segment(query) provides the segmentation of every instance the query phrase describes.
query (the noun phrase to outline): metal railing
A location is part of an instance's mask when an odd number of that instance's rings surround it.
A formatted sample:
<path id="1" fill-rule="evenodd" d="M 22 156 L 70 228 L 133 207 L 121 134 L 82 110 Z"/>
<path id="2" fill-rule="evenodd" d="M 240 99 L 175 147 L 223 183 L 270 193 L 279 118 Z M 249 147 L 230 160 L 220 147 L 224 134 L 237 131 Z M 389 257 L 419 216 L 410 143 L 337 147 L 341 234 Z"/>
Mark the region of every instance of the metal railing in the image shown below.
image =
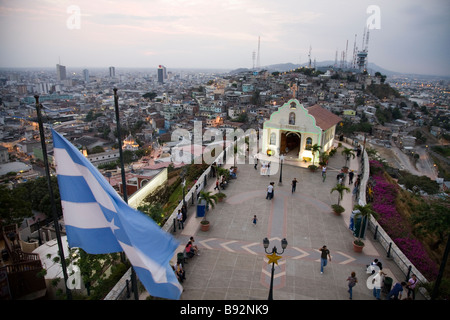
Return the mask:
<path id="1" fill-rule="evenodd" d="M 365 228 L 373 233 L 373 240 L 378 242 L 386 251 L 386 258 L 393 260 L 405 277 L 403 281 L 407 282 L 410 278 L 412 274 L 416 274 L 418 281 L 416 288 L 417 292 L 422 294 L 425 298 L 429 299 L 427 296 L 417 289 L 428 281 L 403 253 L 389 236 L 373 217 L 371 217 Z M 370 171 L 368 155 L 364 147 L 362 154 L 361 163 L 361 183 L 356 197 L 357 203 L 363 206 L 367 204 L 366 199 L 366 190 L 370 175 Z M 355 143 L 353 139 L 344 138 L 346 143 L 350 143 L 347 141 L 351 139 L 350 145 L 359 145 L 359 141 Z"/>

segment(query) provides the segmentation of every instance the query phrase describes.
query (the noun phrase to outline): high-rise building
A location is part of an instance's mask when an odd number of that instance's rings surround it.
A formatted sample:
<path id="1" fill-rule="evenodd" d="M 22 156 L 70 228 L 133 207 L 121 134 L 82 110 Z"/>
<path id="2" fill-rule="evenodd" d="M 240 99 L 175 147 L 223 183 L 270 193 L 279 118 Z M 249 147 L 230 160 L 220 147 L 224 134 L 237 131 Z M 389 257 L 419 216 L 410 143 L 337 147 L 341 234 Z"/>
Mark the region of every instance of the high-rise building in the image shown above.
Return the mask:
<path id="1" fill-rule="evenodd" d="M 166 68 L 161 65 L 160 64 L 157 70 L 157 79 L 158 83 L 164 83 L 164 70 Z"/>
<path id="2" fill-rule="evenodd" d="M 89 83 L 90 82 L 89 77 L 89 71 L 88 69 L 84 69 L 83 72 L 83 76 L 85 83 Z"/>
<path id="3" fill-rule="evenodd" d="M 56 73 L 57 81 L 59 81 L 66 80 L 66 67 L 62 65 L 58 64 L 56 66 Z"/>
<path id="4" fill-rule="evenodd" d="M 163 79 L 166 80 L 168 79 L 167 72 L 167 70 L 165 66 L 164 65 L 160 66 L 163 68 Z"/>
<path id="5" fill-rule="evenodd" d="M 109 66 L 109 76 L 111 77 L 115 77 L 115 67 L 111 66 L 110 68 Z"/>

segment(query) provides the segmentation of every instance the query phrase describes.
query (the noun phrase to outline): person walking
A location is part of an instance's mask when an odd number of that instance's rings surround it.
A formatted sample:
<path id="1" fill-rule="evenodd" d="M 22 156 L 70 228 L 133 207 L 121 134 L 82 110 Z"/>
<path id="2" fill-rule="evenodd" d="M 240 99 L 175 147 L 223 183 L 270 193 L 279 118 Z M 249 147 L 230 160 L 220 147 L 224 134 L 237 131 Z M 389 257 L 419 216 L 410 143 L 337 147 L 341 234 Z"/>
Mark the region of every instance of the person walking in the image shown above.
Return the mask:
<path id="1" fill-rule="evenodd" d="M 254 157 L 254 169 L 257 170 L 258 160 L 258 158 L 256 154 Z"/>
<path id="2" fill-rule="evenodd" d="M 323 182 L 325 182 L 326 176 L 326 172 L 327 168 L 328 167 L 324 166 L 322 168 L 322 174 Z"/>
<path id="3" fill-rule="evenodd" d="M 220 191 L 220 186 L 219 188 L 220 182 L 220 180 L 218 176 L 216 180 L 216 186 L 215 184 L 214 190 L 218 189 L 217 190 L 219 193 Z"/>
<path id="4" fill-rule="evenodd" d="M 411 278 L 408 281 L 407 286 L 406 286 L 408 291 L 407 292 L 407 298 L 410 299 L 415 300 L 415 287 L 417 283 L 418 280 L 415 274 L 412 274 Z"/>
<path id="5" fill-rule="evenodd" d="M 272 200 L 271 199 L 273 198 L 273 194 L 274 188 L 272 181 L 267 188 L 267 192 L 266 199 Z"/>
<path id="6" fill-rule="evenodd" d="M 258 220 L 256 215 L 254 215 L 253 219 L 252 217 L 252 222 L 255 227 L 257 223 L 257 219 Z"/>
<path id="7" fill-rule="evenodd" d="M 353 288 L 356 284 L 358 281 L 355 272 L 352 272 L 350 276 L 347 278 L 348 284 L 349 291 L 348 289 L 349 296 L 349 299 L 352 300 L 352 290 Z"/>
<path id="8" fill-rule="evenodd" d="M 330 263 L 331 261 L 331 257 L 330 252 L 325 244 L 323 247 L 318 250 L 321 252 L 321 266 L 320 273 L 323 274 L 323 269 L 327 264 L 327 258 L 328 256 Z"/>
<path id="9" fill-rule="evenodd" d="M 351 170 L 349 173 L 349 184 L 352 184 L 353 183 L 354 171 L 355 170 Z"/>
<path id="10" fill-rule="evenodd" d="M 373 286 L 374 284 L 373 291 L 373 296 L 378 300 L 380 300 L 381 288 L 381 287 L 385 273 L 384 274 L 381 270 L 373 277 L 372 282 Z"/>
<path id="11" fill-rule="evenodd" d="M 297 180 L 295 177 L 292 181 L 292 193 L 294 193 L 296 189 L 296 185 L 298 181 Z"/>

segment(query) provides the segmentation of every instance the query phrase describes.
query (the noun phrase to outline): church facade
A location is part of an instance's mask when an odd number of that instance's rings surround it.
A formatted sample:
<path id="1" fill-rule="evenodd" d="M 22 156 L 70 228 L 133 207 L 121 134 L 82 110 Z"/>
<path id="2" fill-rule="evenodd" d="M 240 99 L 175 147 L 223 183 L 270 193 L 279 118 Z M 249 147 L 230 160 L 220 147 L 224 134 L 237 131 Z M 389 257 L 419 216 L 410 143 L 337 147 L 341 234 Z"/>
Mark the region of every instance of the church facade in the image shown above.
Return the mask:
<path id="1" fill-rule="evenodd" d="M 319 158 L 317 153 L 314 158 L 311 148 L 316 144 L 321 146 L 320 152 L 326 152 L 332 148 L 337 124 L 343 120 L 340 117 L 325 109 L 318 105 L 316 105 L 306 108 L 295 99 L 291 99 L 277 110 L 271 114 L 270 119 L 264 122 L 262 142 L 262 153 L 269 156 L 278 156 L 282 154 L 291 158 L 309 162 L 314 160 L 317 165 Z"/>

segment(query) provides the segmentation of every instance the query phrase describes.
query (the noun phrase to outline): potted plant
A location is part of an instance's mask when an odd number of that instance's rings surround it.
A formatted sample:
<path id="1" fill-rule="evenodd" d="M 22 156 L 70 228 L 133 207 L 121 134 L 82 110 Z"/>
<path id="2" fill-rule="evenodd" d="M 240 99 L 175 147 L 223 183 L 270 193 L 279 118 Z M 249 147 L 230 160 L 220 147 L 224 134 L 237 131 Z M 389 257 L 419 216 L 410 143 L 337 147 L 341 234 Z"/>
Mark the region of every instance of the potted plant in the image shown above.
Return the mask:
<path id="1" fill-rule="evenodd" d="M 359 205 L 355 205 L 354 210 L 360 212 L 356 212 L 355 216 L 355 220 L 357 217 L 361 217 L 361 224 L 359 228 L 359 231 L 358 238 L 353 241 L 353 245 L 355 253 L 356 252 L 362 252 L 362 251 L 364 247 L 364 243 L 361 239 L 361 235 L 363 227 L 362 224 L 364 221 L 367 223 L 371 216 L 376 216 L 376 212 L 372 210 L 371 204 L 367 204 L 363 206 Z"/>
<path id="2" fill-rule="evenodd" d="M 315 172 L 317 169 L 319 167 L 313 164 L 309 165 L 308 168 L 309 168 L 311 172 Z"/>
<path id="3" fill-rule="evenodd" d="M 229 170 L 226 169 L 222 167 L 218 167 L 220 168 L 217 168 L 217 172 L 219 176 L 219 177 L 224 176 L 226 181 L 228 181 L 230 177 L 230 173 Z"/>
<path id="4" fill-rule="evenodd" d="M 223 200 L 226 196 L 226 194 L 221 192 L 220 192 L 216 194 L 218 201 L 218 202 L 222 202 Z"/>
<path id="5" fill-rule="evenodd" d="M 217 194 L 212 194 L 212 192 L 210 191 L 205 191 L 201 190 L 199 194 L 199 202 L 203 200 L 206 204 L 206 211 L 204 216 L 201 222 L 201 230 L 204 231 L 208 231 L 210 226 L 210 222 L 206 219 L 206 212 L 208 212 L 209 208 L 214 208 L 214 207 L 218 200 Z"/>
<path id="6" fill-rule="evenodd" d="M 330 193 L 337 191 L 339 195 L 338 197 L 338 201 L 337 205 L 340 205 L 340 201 L 342 200 L 344 192 L 345 190 L 348 194 L 350 192 L 350 188 L 346 187 L 345 185 L 341 184 L 338 183 L 336 186 L 331 189 Z"/>
<path id="7" fill-rule="evenodd" d="M 341 213 L 345 211 L 344 207 L 340 206 L 342 205 L 337 204 L 333 204 L 331 207 L 333 208 L 333 212 L 337 215 L 339 216 Z"/>

